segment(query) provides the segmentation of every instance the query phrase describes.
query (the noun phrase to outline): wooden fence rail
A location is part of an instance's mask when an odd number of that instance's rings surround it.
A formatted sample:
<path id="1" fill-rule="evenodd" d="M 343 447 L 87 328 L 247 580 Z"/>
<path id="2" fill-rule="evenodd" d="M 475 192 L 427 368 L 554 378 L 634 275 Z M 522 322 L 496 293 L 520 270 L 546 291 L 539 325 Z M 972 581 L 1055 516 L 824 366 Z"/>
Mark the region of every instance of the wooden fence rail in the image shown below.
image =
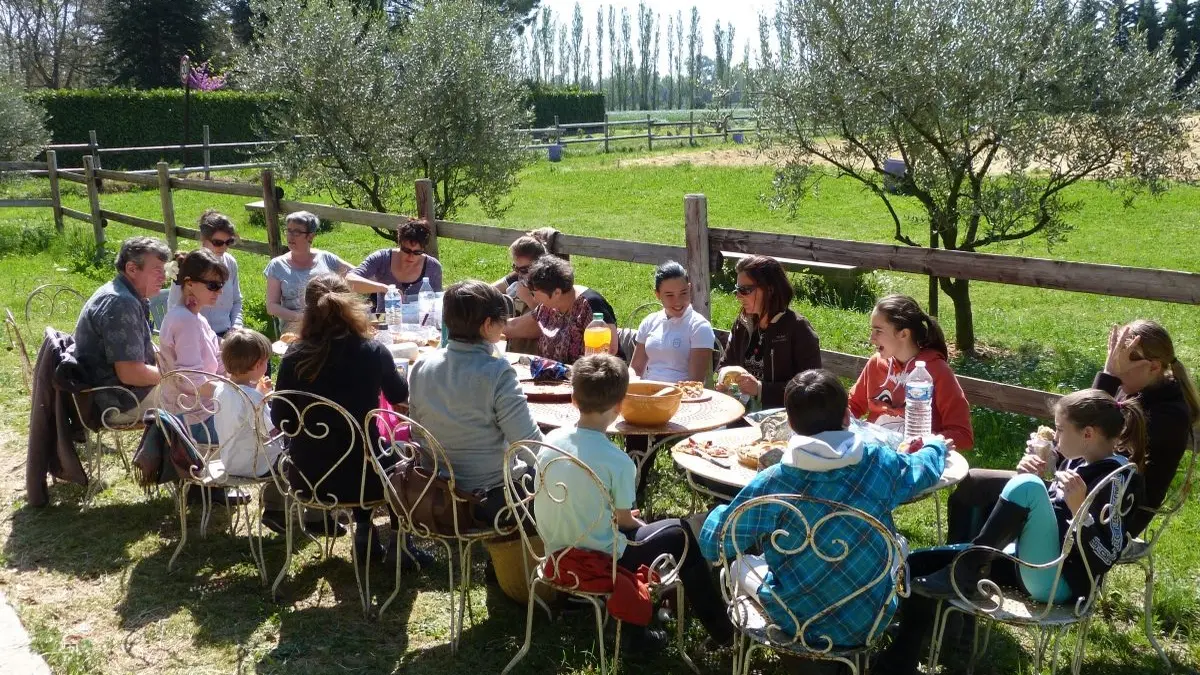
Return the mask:
<path id="1" fill-rule="evenodd" d="M 707 318 L 711 312 L 711 275 L 720 266 L 721 252 L 762 253 L 818 263 L 954 277 L 991 282 L 1195 305 L 1200 303 L 1200 274 L 1186 272 L 939 250 L 709 227 L 706 196 L 697 194 L 684 197 L 685 246 L 563 234 L 555 239 L 552 253 L 651 264 L 674 258 L 686 264 L 693 286 L 693 306 Z M 105 223 L 112 221 L 163 234 L 174 249 L 179 238 L 198 240 L 198 231 L 174 224 L 173 191 L 192 190 L 261 198 L 267 221 L 267 243 L 239 238 L 235 248 L 269 257 L 283 252 L 278 223 L 280 212 L 307 210 L 323 218 L 342 223 L 394 230 L 412 217 L 284 199 L 270 169 L 262 171 L 260 185 L 226 183 L 170 177 L 166 163 L 159 163 L 156 177 L 93 168 L 91 156 L 85 157 L 85 173 L 56 170 L 51 152 L 46 171 L 53 180 L 49 205 L 57 216 L 92 222 L 98 250 L 103 254 Z M 1044 418 L 1059 394 L 959 375 L 958 380 L 973 405 Z M 415 183 L 418 214 L 430 222 L 431 238 L 426 248 L 435 256 L 439 237 L 506 247 L 524 230 L 431 219 L 435 210 L 433 185 L 425 178 Z M 163 214 L 162 222 L 102 209 L 96 178 L 160 188 Z M 823 349 L 823 363 L 839 376 L 855 378 L 867 362 L 867 358 Z M 62 206 L 56 179 L 87 184 L 90 214 Z"/>

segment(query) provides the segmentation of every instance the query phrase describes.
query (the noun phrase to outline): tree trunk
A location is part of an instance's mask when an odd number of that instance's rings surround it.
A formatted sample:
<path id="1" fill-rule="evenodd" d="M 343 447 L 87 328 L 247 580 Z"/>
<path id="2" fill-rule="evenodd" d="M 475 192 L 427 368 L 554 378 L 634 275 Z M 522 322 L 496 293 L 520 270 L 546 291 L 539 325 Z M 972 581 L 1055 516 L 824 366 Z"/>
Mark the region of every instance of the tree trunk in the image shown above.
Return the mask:
<path id="1" fill-rule="evenodd" d="M 955 311 L 955 343 L 958 350 L 962 353 L 968 355 L 975 355 L 975 337 L 972 306 L 969 290 L 969 280 L 962 279 L 940 278 L 941 288 L 952 301 Z"/>

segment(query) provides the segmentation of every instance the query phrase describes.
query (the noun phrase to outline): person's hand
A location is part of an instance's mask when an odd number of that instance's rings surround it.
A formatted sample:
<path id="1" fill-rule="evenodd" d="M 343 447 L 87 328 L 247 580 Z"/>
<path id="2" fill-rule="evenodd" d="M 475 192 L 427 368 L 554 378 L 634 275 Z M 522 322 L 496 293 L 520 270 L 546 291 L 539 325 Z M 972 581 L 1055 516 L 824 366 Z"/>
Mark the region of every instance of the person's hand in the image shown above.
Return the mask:
<path id="1" fill-rule="evenodd" d="M 714 384 L 713 389 L 719 392 L 724 393 L 728 391 L 728 386 L 722 382 L 719 381 Z"/>
<path id="2" fill-rule="evenodd" d="M 1087 486 L 1079 474 L 1072 470 L 1067 469 L 1056 472 L 1055 479 L 1059 486 L 1065 502 L 1071 510 L 1073 515 L 1077 515 L 1087 495 Z"/>
<path id="3" fill-rule="evenodd" d="M 1110 332 L 1107 356 L 1104 371 L 1122 380 L 1141 369 L 1149 368 L 1150 362 L 1142 358 L 1138 349 L 1141 337 L 1133 336 L 1129 327 L 1120 327 L 1114 326 Z"/>
<path id="4" fill-rule="evenodd" d="M 1035 454 L 1025 454 L 1018 463 L 1016 469 L 1017 473 L 1026 474 L 1040 475 L 1047 469 L 1047 463 Z"/>
<path id="5" fill-rule="evenodd" d="M 943 442 L 947 453 L 957 450 L 953 440 L 945 437 L 941 435 L 936 435 L 935 437 Z"/>
<path id="6" fill-rule="evenodd" d="M 270 393 L 273 389 L 273 384 L 270 378 L 264 375 L 258 382 L 256 385 L 256 390 L 264 395 Z"/>
<path id="7" fill-rule="evenodd" d="M 748 374 L 740 374 L 737 381 L 739 387 L 742 392 L 750 396 L 755 396 L 759 395 L 761 388 L 759 380 L 753 376 Z"/>

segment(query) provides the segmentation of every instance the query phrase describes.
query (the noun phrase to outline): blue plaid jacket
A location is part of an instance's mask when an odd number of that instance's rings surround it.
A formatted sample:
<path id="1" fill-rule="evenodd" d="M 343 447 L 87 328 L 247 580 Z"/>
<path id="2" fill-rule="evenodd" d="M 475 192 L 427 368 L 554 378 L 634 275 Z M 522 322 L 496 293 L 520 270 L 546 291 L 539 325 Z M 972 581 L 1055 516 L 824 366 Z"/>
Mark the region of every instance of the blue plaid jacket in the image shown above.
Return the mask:
<path id="1" fill-rule="evenodd" d="M 757 596 L 770 617 L 789 637 L 799 630 L 780 604 L 781 600 L 802 623 L 845 598 L 880 575 L 886 560 L 886 545 L 880 536 L 862 521 L 836 517 L 820 527 L 815 542 L 824 555 L 838 557 L 842 549 L 835 541 L 843 539 L 851 552 L 845 559 L 832 564 L 816 556 L 811 545 L 794 555 L 782 555 L 767 538 L 779 529 L 797 534 L 779 537 L 778 549 L 799 549 L 805 529 L 796 515 L 775 504 L 763 504 L 744 513 L 726 535 L 724 554 L 731 559 L 736 553 L 761 550 L 769 569 Z M 761 495 L 793 493 L 838 502 L 869 513 L 895 533 L 892 510 L 935 484 L 944 469 L 946 448 L 939 442 L 931 443 L 912 455 L 901 454 L 883 445 L 867 444 L 860 462 L 821 473 L 778 464 L 762 471 L 740 492 L 729 506 L 719 506 L 706 518 L 700 537 L 701 552 L 707 560 L 718 562 L 720 554 L 719 535 L 730 514 L 738 505 Z M 810 623 L 804 639 L 814 648 L 825 648 L 826 637 L 839 647 L 861 646 L 869 639 L 879 611 L 894 584 L 887 577 L 862 594 Z M 801 508 L 812 525 L 830 510 L 824 506 L 803 501 Z M 888 604 L 878 628 L 885 629 L 899 602 L 894 596 Z"/>

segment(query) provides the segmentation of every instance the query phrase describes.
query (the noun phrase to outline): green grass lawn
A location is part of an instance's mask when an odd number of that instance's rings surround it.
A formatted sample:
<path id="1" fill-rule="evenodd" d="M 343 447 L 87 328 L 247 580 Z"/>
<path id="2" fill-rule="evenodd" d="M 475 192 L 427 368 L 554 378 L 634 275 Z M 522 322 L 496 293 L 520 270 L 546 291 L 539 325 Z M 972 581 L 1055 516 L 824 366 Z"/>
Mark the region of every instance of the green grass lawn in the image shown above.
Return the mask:
<path id="1" fill-rule="evenodd" d="M 216 534 L 191 542 L 174 574 L 165 570 L 179 531 L 169 500 L 145 497 L 127 481 L 119 481 L 99 496 L 96 508 L 78 511 L 79 490 L 56 487 L 57 504 L 41 511 L 21 508 L 24 442 L 29 406 L 13 352 L 0 352 L 0 490 L 11 511 L 3 522 L 0 583 L 34 633 L 38 647 L 61 672 L 202 671 L 451 673 L 467 668 L 497 673 L 519 646 L 524 610 L 483 589 L 481 573 L 475 593 L 475 623 L 469 622 L 458 657 L 449 658 L 444 559 L 432 572 L 406 576 L 399 608 L 377 624 L 362 621 L 344 542 L 339 544 L 340 557 L 321 563 L 315 545 L 300 550 L 278 605 L 259 586 L 243 541 Z M 744 161 L 713 163 L 710 151 L 623 151 L 607 155 L 573 153 L 560 163 L 538 162 L 526 170 L 503 218 L 489 219 L 470 203 L 454 219 L 528 229 L 545 226 L 591 236 L 683 244 L 683 196 L 697 191 L 708 196 L 710 226 L 888 242 L 890 222 L 876 200 L 847 181 L 829 179 L 794 218 L 764 206 L 771 187 L 771 169 Z M 959 372 L 1059 391 L 1087 386 L 1102 361 L 1108 326 L 1142 316 L 1160 321 L 1172 332 L 1182 362 L 1200 368 L 1200 313 L 1193 307 L 981 283 L 973 285 L 978 337 L 1003 357 L 955 364 Z M 991 250 L 1021 255 L 1198 271 L 1200 189 L 1182 188 L 1129 210 L 1101 186 L 1085 185 L 1072 190 L 1084 209 L 1068 218 L 1078 229 L 1051 250 L 1039 239 Z M 68 220 L 66 234 L 56 236 L 47 210 L 0 210 L 0 303 L 20 316 L 26 293 L 40 283 L 64 283 L 88 292 L 112 275 L 111 268 L 88 265 L 92 226 Z M 1189 537 L 1200 525 L 1200 511 L 1192 500 L 1158 553 L 1157 618 L 1178 661 L 1193 669 L 1200 663 L 1200 584 L 1196 582 L 1200 556 Z M 1120 569 L 1109 577 L 1110 594 L 1090 634 L 1085 670 L 1090 673 L 1162 672 L 1137 623 L 1141 600 L 1140 576 Z M 588 616 L 535 624 L 535 645 L 519 672 L 591 673 L 593 630 Z M 652 297 L 650 266 L 575 257 L 578 280 L 604 293 L 622 319 Z M 973 414 L 979 446 L 970 459 L 975 466 L 1011 466 L 1034 419 L 976 409 Z M 795 306 L 813 322 L 826 348 L 866 355 L 869 300 L 852 310 L 800 299 Z M 508 269 L 503 248 L 441 239 L 439 243 L 448 281 L 471 277 L 493 280 Z M 244 236 L 265 241 L 265 232 L 246 223 L 245 199 L 193 192 L 175 192 L 176 221 L 189 227 L 205 208 L 215 207 L 233 216 Z M 386 243 L 367 228 L 343 224 L 317 238 L 317 244 L 354 263 Z M 1027 672 L 1032 652 L 1027 634 L 1004 632 L 996 636 L 984 672 Z M 657 464 L 649 505 L 656 513 L 682 515 L 688 498 L 664 455 Z M 249 323 L 265 328 L 263 257 L 238 252 Z M 161 220 L 158 192 L 138 190 L 102 194 L 103 208 Z M 900 528 L 916 545 L 933 540 L 933 504 L 928 501 L 899 511 Z M 875 273 L 867 284 L 875 296 L 898 291 L 925 298 L 926 279 L 911 274 Z M 731 295 L 713 295 L 713 324 L 728 328 L 736 308 Z M 642 667 L 631 662 L 626 671 L 685 672 L 671 652 Z M 44 195 L 44 182 L 0 187 L 0 193 Z M 81 186 L 65 183 L 71 208 L 89 210 Z M 114 223 L 108 227 L 109 250 L 136 230 Z M 729 659 L 716 656 L 700 663 L 705 672 L 727 672 Z M 72 327 L 77 305 L 51 319 L 61 329 Z M 268 558 L 276 567 L 283 557 L 280 542 L 268 542 Z M 941 321 L 949 329 L 954 325 L 951 304 L 943 297 Z M 36 320 L 24 331 L 31 349 L 44 322 Z M 903 212 L 921 232 L 917 209 L 905 203 Z M 108 476 L 120 475 L 116 461 L 108 464 Z M 711 146 L 729 158 L 733 146 Z"/>

